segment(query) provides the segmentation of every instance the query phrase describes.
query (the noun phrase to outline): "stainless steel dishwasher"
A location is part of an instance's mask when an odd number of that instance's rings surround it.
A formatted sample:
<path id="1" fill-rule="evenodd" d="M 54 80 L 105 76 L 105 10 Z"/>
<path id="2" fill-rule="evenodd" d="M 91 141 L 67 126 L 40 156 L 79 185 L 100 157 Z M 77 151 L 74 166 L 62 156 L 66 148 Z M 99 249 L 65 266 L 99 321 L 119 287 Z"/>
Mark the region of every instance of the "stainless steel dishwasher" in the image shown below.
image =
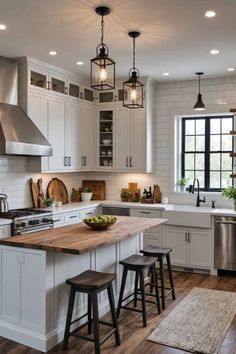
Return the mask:
<path id="1" fill-rule="evenodd" d="M 236 271 L 236 217 L 223 216 L 225 217 L 215 217 L 215 240 L 214 265 L 216 269 L 229 270 Z"/>
<path id="2" fill-rule="evenodd" d="M 128 208 L 112 207 L 103 207 L 103 214 L 105 215 L 109 215 L 126 216 L 130 216 L 130 209 Z"/>

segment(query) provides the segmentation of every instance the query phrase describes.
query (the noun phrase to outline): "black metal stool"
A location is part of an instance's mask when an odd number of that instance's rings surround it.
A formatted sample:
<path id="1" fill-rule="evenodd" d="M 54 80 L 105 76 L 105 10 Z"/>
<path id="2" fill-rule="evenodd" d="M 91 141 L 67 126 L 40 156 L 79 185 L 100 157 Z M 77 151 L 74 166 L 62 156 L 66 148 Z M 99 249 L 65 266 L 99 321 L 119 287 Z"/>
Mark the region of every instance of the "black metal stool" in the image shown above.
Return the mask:
<path id="1" fill-rule="evenodd" d="M 120 338 L 116 314 L 115 307 L 112 281 L 116 278 L 116 274 L 108 273 L 104 273 L 88 270 L 79 275 L 70 279 L 66 280 L 66 283 L 71 286 L 66 323 L 62 349 L 66 350 L 68 346 L 68 341 L 70 336 L 75 336 L 95 343 L 95 354 L 100 354 L 100 345 L 104 343 L 112 334 L 115 334 L 116 346 L 120 345 Z M 98 301 L 98 293 L 106 289 L 107 289 L 111 313 L 113 323 L 111 323 L 99 320 Z M 73 312 L 74 302 L 76 292 L 88 293 L 88 309 L 87 313 L 73 321 L 71 321 Z M 104 338 L 100 340 L 99 323 L 113 327 L 113 328 Z M 87 315 L 89 320 L 70 333 L 70 326 L 85 317 Z M 88 334 L 92 334 L 92 326 L 93 324 L 94 338 L 93 338 L 75 333 L 81 329 L 88 324 Z"/>
<path id="2" fill-rule="evenodd" d="M 146 302 L 154 304 L 149 310 L 151 310 L 154 305 L 157 305 L 158 312 L 161 313 L 160 304 L 160 300 L 159 296 L 157 280 L 155 267 L 156 257 L 142 256 L 135 254 L 119 262 L 124 266 L 122 277 L 121 285 L 118 303 L 117 312 L 117 318 L 119 318 L 121 308 L 142 313 L 143 319 L 143 326 L 146 327 L 147 325 L 147 319 Z M 128 297 L 123 298 L 125 286 L 128 270 L 135 272 L 135 283 L 134 292 L 127 296 Z M 155 295 L 150 293 L 145 293 L 145 287 L 144 272 L 146 269 L 150 269 L 152 276 L 153 281 L 153 285 L 155 289 Z M 135 308 L 138 300 L 142 302 L 142 310 Z M 156 301 L 147 300 L 146 295 L 152 296 L 156 298 Z M 122 303 L 134 295 L 134 298 L 127 302 L 125 306 L 122 306 Z M 134 307 L 126 306 L 134 301 Z M 138 281 L 140 284 L 140 290 L 138 287 Z M 141 295 L 141 299 L 138 298 L 138 295 Z"/>
<path id="3" fill-rule="evenodd" d="M 160 275 L 161 289 L 162 307 L 163 311 L 165 308 L 165 297 L 172 293 L 172 297 L 174 301 L 175 299 L 175 293 L 173 279 L 172 274 L 170 256 L 170 252 L 173 250 L 170 248 L 162 248 L 154 246 L 148 246 L 139 252 L 141 253 L 145 256 L 151 256 L 156 257 L 158 262 L 159 262 L 160 268 Z M 170 286 L 171 287 L 167 288 L 165 287 L 164 274 L 164 270 L 163 261 L 164 257 L 166 257 L 168 271 Z M 169 290 L 170 291 L 166 294 L 165 295 L 165 290 Z M 151 289 L 150 291 L 152 292 L 153 287 L 151 284 Z"/>

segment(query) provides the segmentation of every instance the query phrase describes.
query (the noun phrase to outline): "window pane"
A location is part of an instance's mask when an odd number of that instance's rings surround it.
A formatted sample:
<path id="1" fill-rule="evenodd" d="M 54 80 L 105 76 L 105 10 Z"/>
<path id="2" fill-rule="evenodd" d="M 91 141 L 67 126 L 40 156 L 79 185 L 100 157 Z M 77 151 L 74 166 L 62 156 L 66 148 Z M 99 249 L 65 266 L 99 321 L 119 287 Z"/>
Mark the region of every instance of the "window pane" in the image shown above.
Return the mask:
<path id="1" fill-rule="evenodd" d="M 205 149 L 205 136 L 196 136 L 196 151 L 204 151 Z"/>
<path id="2" fill-rule="evenodd" d="M 221 119 L 210 119 L 210 133 L 213 134 L 220 134 L 221 130 L 220 132 L 220 123 Z"/>
<path id="3" fill-rule="evenodd" d="M 222 150 L 225 151 L 231 151 L 232 149 L 232 136 L 230 135 L 222 135 Z"/>
<path id="4" fill-rule="evenodd" d="M 230 131 L 231 129 L 232 131 L 232 118 L 225 118 L 227 119 L 222 119 L 222 133 L 229 133 Z"/>
<path id="5" fill-rule="evenodd" d="M 220 153 L 211 153 L 210 156 L 210 169 L 213 170 L 220 170 Z"/>
<path id="6" fill-rule="evenodd" d="M 219 151 L 221 150 L 220 141 L 220 135 L 211 135 L 210 138 L 210 150 L 213 151 Z"/>
<path id="7" fill-rule="evenodd" d="M 223 153 L 222 156 L 222 170 L 232 170 L 232 159 L 229 155 L 228 153 Z"/>
<path id="8" fill-rule="evenodd" d="M 205 120 L 199 119 L 200 120 L 196 120 L 196 134 L 205 134 Z"/>
<path id="9" fill-rule="evenodd" d="M 211 171 L 210 174 L 210 188 L 220 188 L 220 172 Z"/>
<path id="10" fill-rule="evenodd" d="M 226 188 L 231 185 L 232 185 L 232 179 L 230 177 L 230 172 L 228 171 L 223 171 L 222 173 L 222 177 L 221 184 L 222 188 Z"/>
<path id="11" fill-rule="evenodd" d="M 185 123 L 185 132 L 186 130 L 185 134 L 188 135 L 194 135 L 195 133 L 195 120 L 193 119 L 191 120 L 186 120 Z"/>
<path id="12" fill-rule="evenodd" d="M 188 170 L 194 170 L 194 154 L 190 154 L 186 153 L 185 156 L 185 169 Z"/>
<path id="13" fill-rule="evenodd" d="M 204 163 L 205 165 L 205 154 L 196 154 L 195 160 L 196 159 L 195 165 L 195 169 L 198 170 L 204 170 L 205 168 Z"/>
<path id="14" fill-rule="evenodd" d="M 185 177 L 189 179 L 189 184 L 193 184 L 192 183 L 194 179 L 194 171 L 186 171 L 185 173 Z"/>
<path id="15" fill-rule="evenodd" d="M 195 151 L 195 137 L 193 136 L 186 136 L 185 139 L 185 150 L 188 151 Z"/>
<path id="16" fill-rule="evenodd" d="M 196 178 L 199 180 L 199 184 L 200 188 L 204 188 L 204 171 L 196 171 L 195 174 Z"/>

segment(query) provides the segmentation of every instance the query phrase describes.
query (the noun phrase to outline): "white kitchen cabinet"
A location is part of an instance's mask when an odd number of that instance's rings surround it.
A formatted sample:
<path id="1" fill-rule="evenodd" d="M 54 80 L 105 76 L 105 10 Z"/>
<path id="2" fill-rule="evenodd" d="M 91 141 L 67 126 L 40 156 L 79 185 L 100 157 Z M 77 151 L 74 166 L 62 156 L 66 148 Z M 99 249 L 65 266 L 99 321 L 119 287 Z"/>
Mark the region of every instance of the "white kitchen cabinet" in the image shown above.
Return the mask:
<path id="1" fill-rule="evenodd" d="M 66 146 L 65 153 L 66 169 L 69 170 L 77 171 L 81 169 L 82 148 L 81 147 L 82 143 L 80 134 L 81 128 L 81 124 L 82 118 L 80 110 L 80 104 L 72 102 L 67 102 L 67 116 L 64 129 L 66 133 Z"/>
<path id="2" fill-rule="evenodd" d="M 115 151 L 116 151 L 115 164 L 116 169 L 123 170 L 129 170 L 130 168 L 130 111 L 126 108 L 120 108 L 116 110 L 115 121 L 116 146 Z"/>
<path id="3" fill-rule="evenodd" d="M 80 140 L 79 144 L 80 158 L 81 166 L 82 170 L 92 170 L 94 166 L 94 163 L 95 131 L 96 124 L 95 119 L 95 111 L 93 105 L 83 102 L 80 105 L 80 116 L 81 120 L 80 127 Z"/>
<path id="4" fill-rule="evenodd" d="M 184 265 L 204 269 L 213 267 L 212 246 L 212 236 L 211 229 L 207 230 L 195 228 L 189 228 L 169 226 L 163 226 L 162 241 L 163 247 L 168 247 L 172 248 L 171 259 L 173 265 Z"/>
<path id="5" fill-rule="evenodd" d="M 161 239 L 161 235 L 159 233 L 155 233 L 151 234 L 152 233 L 146 233 L 145 231 L 143 240 L 144 244 L 144 247 L 150 246 L 161 247 L 162 245 Z"/>
<path id="6" fill-rule="evenodd" d="M 0 226 L 0 239 L 3 238 L 10 237 L 11 235 L 11 225 L 2 225 L 4 226 Z"/>
<path id="7" fill-rule="evenodd" d="M 54 228 L 57 227 L 59 227 L 65 225 L 65 214 L 61 213 L 62 214 L 54 214 L 53 217 Z"/>
<path id="8" fill-rule="evenodd" d="M 78 210 L 73 212 L 67 213 L 65 213 L 65 224 L 69 225 L 72 224 L 79 223 L 80 221 L 80 213 Z"/>

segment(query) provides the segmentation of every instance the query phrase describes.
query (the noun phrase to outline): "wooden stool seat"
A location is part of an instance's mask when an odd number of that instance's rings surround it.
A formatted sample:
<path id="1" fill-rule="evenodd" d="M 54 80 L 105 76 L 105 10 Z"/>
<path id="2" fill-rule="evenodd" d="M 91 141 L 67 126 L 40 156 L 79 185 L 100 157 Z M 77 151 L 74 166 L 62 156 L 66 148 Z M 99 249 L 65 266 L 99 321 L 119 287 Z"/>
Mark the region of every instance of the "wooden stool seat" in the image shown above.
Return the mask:
<path id="1" fill-rule="evenodd" d="M 72 278 L 66 280 L 66 283 L 71 286 L 75 287 L 81 290 L 87 290 L 85 291 L 92 290 L 97 290 L 104 287 L 105 286 L 116 278 L 116 274 L 112 273 L 104 273 L 90 270 L 86 270 L 86 271 Z"/>
<path id="2" fill-rule="evenodd" d="M 145 268 L 149 267 L 155 263 L 157 259 L 155 258 L 157 257 L 142 256 L 135 254 L 121 261 L 120 260 L 120 264 L 129 268 L 129 267 L 134 268 L 132 267 L 139 268 Z"/>
<path id="3" fill-rule="evenodd" d="M 164 248 L 153 246 L 150 245 L 150 246 L 145 247 L 144 249 L 139 252 L 146 255 L 149 255 L 157 257 L 161 256 L 165 256 L 171 252 L 172 252 L 172 249 L 170 248 Z"/>
<path id="4" fill-rule="evenodd" d="M 116 274 L 110 273 L 105 273 L 89 270 L 86 271 L 72 278 L 66 280 L 66 282 L 70 287 L 70 293 L 67 316 L 64 337 L 62 347 L 63 350 L 67 350 L 68 346 L 69 337 L 74 336 L 94 343 L 95 349 L 95 354 L 100 354 L 100 347 L 111 335 L 115 334 L 116 345 L 120 345 L 120 338 L 118 324 L 116 314 L 114 296 L 112 282 L 116 277 Z M 102 290 L 107 290 L 110 309 L 112 319 L 112 323 L 99 320 L 98 295 Z M 72 321 L 75 296 L 76 292 L 86 293 L 88 297 L 87 313 Z M 100 339 L 100 329 L 99 324 L 106 325 L 113 328 L 106 334 L 104 338 Z M 76 328 L 75 330 L 71 331 L 71 325 L 82 320 L 85 317 L 87 317 L 87 321 Z M 88 334 L 90 335 L 93 331 L 93 337 L 84 335 L 76 332 L 88 325 Z"/>
<path id="5" fill-rule="evenodd" d="M 172 296 L 172 299 L 175 300 L 175 293 L 173 280 L 171 268 L 170 254 L 172 250 L 171 248 L 163 248 L 150 245 L 139 251 L 144 255 L 142 256 L 149 256 L 156 257 L 157 261 L 159 262 L 160 270 L 160 277 L 161 287 L 160 285 L 161 290 L 162 308 L 164 311 L 165 307 L 165 297 L 169 295 L 171 292 Z M 164 272 L 164 267 L 163 260 L 165 256 L 167 264 L 169 278 L 170 286 L 169 288 L 165 287 Z M 150 267 L 151 278 L 150 289 L 151 294 L 153 290 L 153 282 L 151 269 Z M 165 293 L 165 290 L 168 290 L 168 293 Z"/>
<path id="6" fill-rule="evenodd" d="M 155 268 L 156 257 L 142 256 L 135 254 L 123 260 L 119 263 L 124 266 L 122 277 L 119 297 L 117 311 L 117 318 L 119 318 L 120 313 L 121 309 L 125 309 L 142 313 L 143 321 L 143 326 L 146 327 L 147 325 L 147 319 L 146 302 L 151 303 L 152 307 L 156 305 L 159 313 L 161 312 L 160 305 L 160 300 L 159 296 L 157 280 Z M 127 276 L 128 271 L 135 271 L 135 277 L 134 292 L 125 297 L 124 298 L 124 293 Z M 144 279 L 145 275 L 144 273 L 146 269 L 150 269 L 152 276 L 153 282 L 153 286 L 155 289 L 155 294 L 145 293 L 145 281 Z M 155 301 L 153 301 L 146 299 L 146 295 L 150 296 L 155 297 Z M 137 301 L 142 301 L 142 309 L 137 308 Z M 127 306 L 133 301 L 133 307 Z M 134 297 L 131 300 L 127 301 L 130 297 Z M 137 296 L 141 294 L 141 299 Z M 126 302 L 126 304 L 122 305 L 123 302 Z"/>

